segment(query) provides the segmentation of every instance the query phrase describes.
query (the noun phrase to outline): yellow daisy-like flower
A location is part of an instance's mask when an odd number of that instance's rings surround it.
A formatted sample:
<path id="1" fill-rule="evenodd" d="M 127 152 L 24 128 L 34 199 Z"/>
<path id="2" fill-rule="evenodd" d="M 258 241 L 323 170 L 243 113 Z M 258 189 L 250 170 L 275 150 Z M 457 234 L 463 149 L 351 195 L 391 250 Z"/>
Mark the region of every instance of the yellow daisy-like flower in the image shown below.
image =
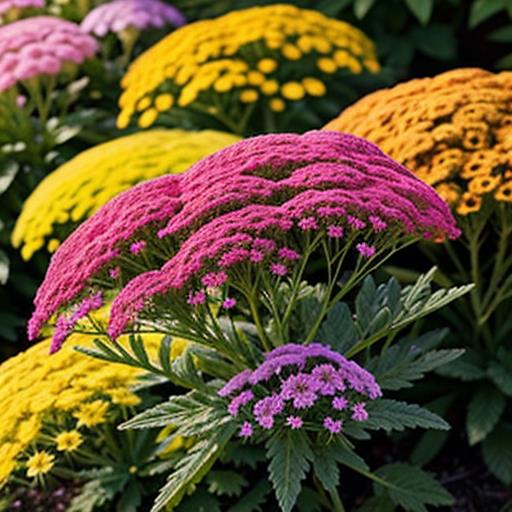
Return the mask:
<path id="1" fill-rule="evenodd" d="M 55 251 L 62 240 L 83 220 L 90 216 L 115 195 L 141 181 L 165 174 L 182 172 L 200 159 L 239 140 L 235 135 L 214 131 L 188 132 L 176 129 L 172 130 L 153 130 L 123 137 L 97 146 L 83 152 L 60 167 L 44 179 L 27 199 L 12 235 L 12 242 L 15 247 L 20 247 L 23 259 L 30 259 L 35 252 L 45 246 L 49 252 Z M 169 95 L 160 95 L 157 107 L 161 107 L 171 100 Z"/>
<path id="2" fill-rule="evenodd" d="M 46 474 L 53 468 L 54 464 L 55 456 L 45 451 L 38 451 L 27 460 L 26 464 L 28 477 L 34 477 L 40 475 Z"/>
<path id="3" fill-rule="evenodd" d="M 129 407 L 133 407 L 138 405 L 141 403 L 141 399 L 134 393 L 130 391 L 125 388 L 119 388 L 108 391 L 108 392 L 114 404 L 121 405 Z"/>
<path id="4" fill-rule="evenodd" d="M 58 434 L 55 439 L 58 451 L 71 452 L 77 449 L 83 442 L 83 438 L 79 431 L 75 430 L 70 431 L 65 431 Z"/>
<path id="5" fill-rule="evenodd" d="M 306 95 L 321 96 L 329 92 L 328 81 L 367 71 L 373 73 L 379 70 L 374 45 L 361 31 L 346 23 L 326 16 L 318 12 L 283 4 L 237 10 L 217 18 L 195 22 L 176 30 L 140 56 L 131 66 L 122 81 L 123 93 L 119 101 L 121 111 L 118 118 L 118 126 L 125 129 L 131 121 L 144 128 L 152 125 L 165 110 L 161 98 L 163 94 L 167 95 L 168 110 L 179 108 L 199 111 L 202 115 L 210 114 L 233 131 L 244 133 L 245 125 L 241 124 L 240 107 L 268 109 L 269 103 L 254 90 L 245 90 L 246 86 L 260 87 L 263 94 L 274 94 L 267 82 L 271 80 L 277 83 L 276 92 L 282 88 L 283 96 L 290 101 L 299 101 Z M 315 82 L 301 84 L 302 80 L 315 76 Z"/>
<path id="6" fill-rule="evenodd" d="M 107 421 L 107 415 L 109 407 L 109 403 L 101 399 L 81 405 L 73 415 L 78 421 L 78 426 L 92 427 Z"/>
<path id="7" fill-rule="evenodd" d="M 419 178 L 434 186 L 439 193 L 449 202 L 458 214 L 464 216 L 479 212 L 486 198 L 498 203 L 512 203 L 512 160 L 509 155 L 512 148 L 512 72 L 492 73 L 479 69 L 459 69 L 444 73 L 432 78 L 416 79 L 369 95 L 342 112 L 339 117 L 328 124 L 325 128 L 356 134 L 376 143 L 384 151 L 417 174 Z"/>

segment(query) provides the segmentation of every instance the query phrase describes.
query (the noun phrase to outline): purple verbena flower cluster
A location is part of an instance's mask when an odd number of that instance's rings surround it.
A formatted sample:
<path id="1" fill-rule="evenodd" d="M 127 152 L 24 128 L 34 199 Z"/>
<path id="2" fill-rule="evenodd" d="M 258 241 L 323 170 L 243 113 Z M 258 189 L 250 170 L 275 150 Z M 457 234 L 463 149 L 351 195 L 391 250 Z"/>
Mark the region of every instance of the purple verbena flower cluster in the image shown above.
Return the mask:
<path id="1" fill-rule="evenodd" d="M 227 407 L 229 414 L 241 422 L 239 437 L 248 438 L 258 433 L 278 428 L 305 429 L 317 430 L 321 427 L 334 435 L 342 432 L 347 421 L 362 422 L 369 418 L 365 402 L 379 398 L 383 394 L 373 375 L 353 361 L 347 359 L 327 346 L 316 343 L 304 345 L 290 343 L 273 350 L 266 354 L 264 362 L 253 371 L 247 369 L 236 375 L 219 391 L 219 395 L 230 400 Z"/>

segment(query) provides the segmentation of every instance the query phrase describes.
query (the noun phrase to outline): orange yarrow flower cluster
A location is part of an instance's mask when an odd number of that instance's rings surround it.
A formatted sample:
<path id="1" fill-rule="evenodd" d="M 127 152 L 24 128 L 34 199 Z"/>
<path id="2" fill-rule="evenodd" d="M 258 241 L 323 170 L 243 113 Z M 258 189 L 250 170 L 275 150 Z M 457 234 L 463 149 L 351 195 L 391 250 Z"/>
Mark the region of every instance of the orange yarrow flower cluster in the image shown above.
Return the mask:
<path id="1" fill-rule="evenodd" d="M 330 122 L 325 128 L 359 135 L 379 145 L 381 149 L 406 166 L 425 182 L 433 186 L 458 214 L 465 215 L 479 211 L 485 197 L 492 197 L 496 202 L 512 203 L 512 72 L 492 73 L 479 69 L 457 69 L 430 78 L 416 79 L 370 94 L 341 113 L 339 117 Z"/>

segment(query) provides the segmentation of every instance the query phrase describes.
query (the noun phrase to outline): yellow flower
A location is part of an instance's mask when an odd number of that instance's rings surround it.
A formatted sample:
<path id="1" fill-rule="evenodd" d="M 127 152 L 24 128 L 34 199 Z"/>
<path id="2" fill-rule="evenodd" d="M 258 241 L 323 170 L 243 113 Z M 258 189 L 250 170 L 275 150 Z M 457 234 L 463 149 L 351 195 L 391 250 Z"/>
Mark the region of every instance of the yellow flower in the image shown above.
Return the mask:
<path id="1" fill-rule="evenodd" d="M 81 434 L 76 429 L 71 431 L 65 431 L 58 434 L 55 439 L 57 446 L 57 450 L 61 451 L 70 452 L 74 451 L 83 443 L 83 439 Z"/>
<path id="2" fill-rule="evenodd" d="M 72 414 L 78 421 L 78 426 L 92 427 L 107 421 L 107 414 L 109 407 L 108 402 L 99 399 L 92 402 L 81 405 L 77 411 Z"/>
<path id="3" fill-rule="evenodd" d="M 27 471 L 27 476 L 32 477 L 45 474 L 49 472 L 53 468 L 54 464 L 55 456 L 45 451 L 37 451 L 34 455 L 30 457 L 26 463 Z"/>
<path id="4" fill-rule="evenodd" d="M 247 89 L 243 91 L 242 91 L 240 95 L 240 99 L 242 103 L 253 103 L 257 101 L 258 99 L 258 92 L 252 89 Z"/>
<path id="5" fill-rule="evenodd" d="M 134 393 L 130 391 L 125 388 L 119 388 L 108 391 L 113 403 L 119 405 L 130 407 L 138 406 L 141 402 L 141 399 Z"/>
<path id="6" fill-rule="evenodd" d="M 510 158 L 512 109 L 512 73 L 506 72 L 495 74 L 476 68 L 472 69 L 456 69 L 431 78 L 417 79 L 370 94 L 342 112 L 338 118 L 330 122 L 325 128 L 359 135 L 378 144 L 381 149 L 416 173 L 418 177 L 434 187 L 459 215 L 469 215 L 480 211 L 484 196 L 496 202 L 512 202 L 512 162 Z M 344 54 L 343 58 L 354 73 L 364 60 Z M 341 52 L 338 56 L 337 63 L 342 57 Z"/>
<path id="7" fill-rule="evenodd" d="M 263 74 L 275 73 L 275 78 L 280 82 L 288 81 L 300 84 L 303 78 L 320 73 L 331 74 L 341 70 L 345 73 L 360 73 L 363 69 L 373 71 L 378 69 L 375 49 L 372 42 L 359 30 L 346 23 L 326 16 L 320 13 L 284 4 L 236 10 L 220 17 L 191 23 L 171 33 L 136 59 L 121 81 L 123 92 L 119 100 L 120 112 L 116 125 L 123 128 L 133 121 L 143 128 L 150 126 L 157 120 L 160 113 L 173 108 L 174 103 L 159 105 L 157 99 L 164 94 L 177 98 L 176 105 L 181 108 L 210 112 L 215 115 L 219 108 L 226 109 L 222 114 L 234 115 L 233 101 L 252 102 L 247 94 L 233 94 L 221 103 L 215 95 L 226 95 L 234 89 L 248 85 L 261 87 L 265 80 Z M 257 108 L 267 108 L 268 102 L 260 102 Z"/>
<path id="8" fill-rule="evenodd" d="M 307 94 L 314 96 L 324 96 L 327 91 L 324 83 L 316 78 L 309 77 L 302 79 L 302 84 Z"/>
<path id="9" fill-rule="evenodd" d="M 305 94 L 305 89 L 300 83 L 296 82 L 286 82 L 281 88 L 281 92 L 282 96 L 286 99 L 293 100 L 299 100 L 303 98 Z"/>
<path id="10" fill-rule="evenodd" d="M 263 94 L 268 95 L 272 95 L 276 93 L 279 89 L 279 83 L 275 80 L 266 80 L 261 86 L 260 88 Z"/>
<path id="11" fill-rule="evenodd" d="M 161 94 L 156 97 L 155 102 L 155 106 L 158 112 L 163 112 L 171 108 L 173 104 L 174 100 L 173 96 L 169 94 Z"/>
<path id="12" fill-rule="evenodd" d="M 270 107 L 272 111 L 276 112 L 280 112 L 284 111 L 286 106 L 284 101 L 282 99 L 278 98 L 272 98 L 270 101 Z"/>
<path id="13" fill-rule="evenodd" d="M 81 153 L 57 169 L 42 181 L 25 202 L 12 235 L 12 242 L 15 247 L 22 247 L 23 259 L 30 259 L 34 252 L 46 245 L 49 251 L 53 252 L 61 241 L 83 220 L 91 215 L 110 199 L 123 190 L 141 181 L 165 174 L 182 172 L 198 160 L 240 139 L 236 136 L 222 132 L 210 131 L 188 132 L 176 129 L 172 130 L 153 130 L 134 134 L 102 144 Z M 164 99 L 156 100 L 157 105 L 169 100 Z"/>

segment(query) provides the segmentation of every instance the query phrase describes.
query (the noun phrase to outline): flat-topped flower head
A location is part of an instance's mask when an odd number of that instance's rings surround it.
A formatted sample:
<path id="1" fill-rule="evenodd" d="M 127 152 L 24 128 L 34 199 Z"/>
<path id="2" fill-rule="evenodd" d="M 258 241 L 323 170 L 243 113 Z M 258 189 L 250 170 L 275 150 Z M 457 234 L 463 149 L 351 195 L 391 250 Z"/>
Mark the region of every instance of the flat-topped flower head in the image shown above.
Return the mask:
<path id="1" fill-rule="evenodd" d="M 18 83 L 41 76 L 57 75 L 68 64 L 80 65 L 87 59 L 92 57 L 97 49 L 97 43 L 91 36 L 81 31 L 78 25 L 68 21 L 48 16 L 39 16 L 25 19 L 0 27 L 0 93 L 8 89 Z"/>
<path id="2" fill-rule="evenodd" d="M 208 115 L 237 133 L 244 133 L 250 117 L 256 124 L 264 111 L 270 117 L 276 114 L 274 122 L 279 126 L 279 113 L 307 97 L 309 106 L 315 98 L 335 94 L 328 83 L 367 71 L 376 73 L 379 68 L 373 44 L 362 32 L 347 23 L 327 17 L 321 13 L 283 4 L 237 10 L 217 18 L 192 23 L 168 36 L 140 56 L 131 66 L 122 81 L 124 92 L 120 99 L 121 112 L 118 118 L 118 127 L 123 128 L 135 120 L 141 128 L 150 126 L 169 110 L 189 109 Z"/>
<path id="3" fill-rule="evenodd" d="M 324 241 L 327 249 L 335 257 L 352 254 L 356 270 L 409 241 L 425 237 L 439 241 L 459 235 L 448 207 L 433 190 L 384 154 L 375 146 L 359 138 L 332 132 L 318 131 L 304 134 L 274 134 L 246 139 L 201 160 L 180 176 L 167 176 L 146 182 L 116 197 L 76 230 L 56 252 L 35 301 L 36 309 L 29 326 L 30 337 L 34 338 L 43 324 L 56 313 L 66 309 L 98 290 L 117 293 L 112 309 L 109 332 L 114 337 L 163 300 L 168 313 L 175 307 L 201 307 L 217 297 L 233 283 L 246 283 L 262 272 L 271 280 L 287 279 L 300 265 L 305 253 Z M 130 252 L 131 243 L 143 240 L 147 243 L 141 255 Z M 343 229 L 343 237 L 329 237 L 333 224 Z M 315 222 L 315 229 L 304 231 L 302 219 Z M 112 269 L 120 268 L 121 279 L 110 277 Z M 381 223 L 375 228 L 376 217 Z"/>
<path id="4" fill-rule="evenodd" d="M 160 0 L 114 0 L 100 5 L 92 10 L 81 23 L 82 30 L 101 38 L 110 33 L 120 34 L 124 31 L 131 30 L 141 31 L 150 29 L 161 28 L 167 25 L 180 26 L 184 24 L 186 20 L 178 9 Z"/>
<path id="5" fill-rule="evenodd" d="M 365 408 L 366 402 L 379 398 L 382 394 L 380 388 L 372 374 L 327 346 L 316 344 L 306 345 L 286 344 L 266 354 L 264 362 L 252 372 L 247 370 L 233 377 L 219 392 L 220 396 L 229 399 L 227 409 L 236 422 L 240 422 L 240 436 L 246 438 L 258 433 L 280 429 L 310 429 L 314 431 L 325 429 L 333 436 L 343 431 L 343 426 L 352 422 L 365 422 L 369 416 Z M 301 359 L 300 368 L 293 359 L 285 360 L 286 357 L 297 357 Z M 263 382 L 260 377 L 252 378 L 264 374 L 268 377 Z M 282 361 L 277 365 L 271 363 L 276 361 Z"/>
<path id="6" fill-rule="evenodd" d="M 122 137 L 96 146 L 81 153 L 58 168 L 40 183 L 25 202 L 12 235 L 12 242 L 15 247 L 21 247 L 21 253 L 24 259 L 30 259 L 34 253 L 44 247 L 50 252 L 54 252 L 60 244 L 80 222 L 90 216 L 109 200 L 119 193 L 142 181 L 165 174 L 181 173 L 198 160 L 240 139 L 236 136 L 226 133 L 209 130 L 194 132 L 174 129 L 170 130 L 152 130 Z"/>
<path id="7" fill-rule="evenodd" d="M 52 357 L 46 357 L 53 342 L 49 339 L 43 340 L 28 350 L 0 364 L 0 465 L 0 488 L 14 475 L 33 477 L 52 473 L 54 467 L 67 467 L 69 457 L 84 444 L 96 450 L 105 443 L 103 435 L 95 429 L 98 425 L 115 427 L 123 418 L 123 408 L 135 406 L 142 401 L 134 389 L 144 372 L 136 368 L 104 362 L 84 355 L 74 350 L 73 345 L 93 348 L 92 337 L 75 333 L 70 337 L 72 342 Z M 155 353 L 162 336 L 157 335 L 145 335 L 144 340 L 149 353 Z M 123 338 L 122 343 L 127 345 L 127 340 Z"/>
<path id="8" fill-rule="evenodd" d="M 500 203 L 512 203 L 512 161 L 510 155 L 512 147 L 512 72 L 494 74 L 480 69 L 457 69 L 431 78 L 415 79 L 397 86 L 372 93 L 341 113 L 339 117 L 328 124 L 325 128 L 356 134 L 378 144 L 380 148 L 392 157 L 402 163 L 424 181 L 433 186 L 458 214 L 465 216 L 480 210 L 485 199 Z"/>
<path id="9" fill-rule="evenodd" d="M 27 10 L 32 8 L 39 9 L 45 7 L 45 0 L 0 0 L 0 26 L 3 20 L 9 21 L 11 17 L 17 18 L 18 14 L 24 10 Z"/>

